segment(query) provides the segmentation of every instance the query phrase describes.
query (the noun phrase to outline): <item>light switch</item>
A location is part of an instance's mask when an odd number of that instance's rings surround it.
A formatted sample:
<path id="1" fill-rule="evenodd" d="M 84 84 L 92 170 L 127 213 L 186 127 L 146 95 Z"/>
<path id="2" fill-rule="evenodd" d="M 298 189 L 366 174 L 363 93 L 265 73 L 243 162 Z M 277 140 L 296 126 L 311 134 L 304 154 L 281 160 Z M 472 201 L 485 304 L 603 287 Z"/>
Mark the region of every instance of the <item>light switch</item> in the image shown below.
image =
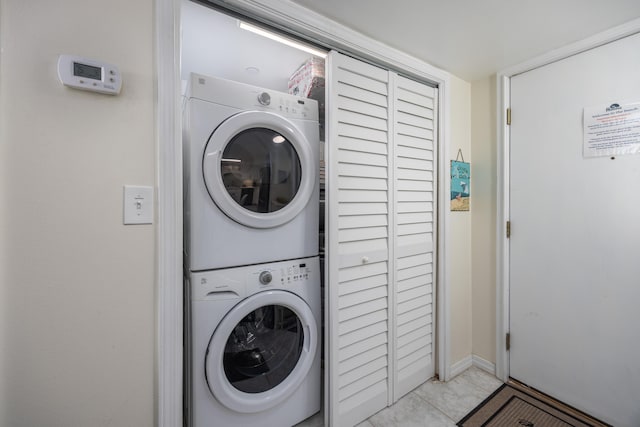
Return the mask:
<path id="1" fill-rule="evenodd" d="M 154 207 L 153 198 L 153 187 L 149 186 L 140 186 L 124 185 L 124 224 L 153 224 L 153 211 Z"/>

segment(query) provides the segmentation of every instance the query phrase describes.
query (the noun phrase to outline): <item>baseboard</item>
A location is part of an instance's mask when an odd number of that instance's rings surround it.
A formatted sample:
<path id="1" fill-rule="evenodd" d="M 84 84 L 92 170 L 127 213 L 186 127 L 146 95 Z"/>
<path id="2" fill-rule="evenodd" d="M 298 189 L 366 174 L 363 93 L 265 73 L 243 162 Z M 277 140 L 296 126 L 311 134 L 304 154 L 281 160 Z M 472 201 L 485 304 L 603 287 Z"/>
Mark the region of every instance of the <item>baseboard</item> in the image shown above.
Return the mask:
<path id="1" fill-rule="evenodd" d="M 496 374 L 496 368 L 495 364 L 484 359 L 476 355 L 472 355 L 472 365 L 487 372 L 488 373 L 495 376 Z"/>
<path id="2" fill-rule="evenodd" d="M 473 362 L 472 355 L 470 355 L 457 362 L 451 365 L 450 372 L 450 378 L 452 379 L 466 370 L 472 366 L 473 366 Z"/>
<path id="3" fill-rule="evenodd" d="M 474 366 L 494 376 L 495 376 L 496 368 L 495 364 L 484 359 L 476 355 L 469 355 L 459 361 L 452 364 L 450 374 L 452 379 L 466 370 L 473 366 Z"/>

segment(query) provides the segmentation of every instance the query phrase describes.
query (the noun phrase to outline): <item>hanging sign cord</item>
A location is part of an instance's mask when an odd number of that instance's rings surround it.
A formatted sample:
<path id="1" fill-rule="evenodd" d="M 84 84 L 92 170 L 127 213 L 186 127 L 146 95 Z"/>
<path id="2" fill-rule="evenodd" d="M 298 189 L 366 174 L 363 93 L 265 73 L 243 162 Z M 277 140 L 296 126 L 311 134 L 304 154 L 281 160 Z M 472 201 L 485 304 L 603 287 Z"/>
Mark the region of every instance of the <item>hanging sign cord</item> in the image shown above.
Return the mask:
<path id="1" fill-rule="evenodd" d="M 457 153 L 456 160 L 456 161 L 460 161 L 460 158 L 462 162 L 464 162 L 464 158 L 462 152 L 462 151 L 460 148 Z"/>

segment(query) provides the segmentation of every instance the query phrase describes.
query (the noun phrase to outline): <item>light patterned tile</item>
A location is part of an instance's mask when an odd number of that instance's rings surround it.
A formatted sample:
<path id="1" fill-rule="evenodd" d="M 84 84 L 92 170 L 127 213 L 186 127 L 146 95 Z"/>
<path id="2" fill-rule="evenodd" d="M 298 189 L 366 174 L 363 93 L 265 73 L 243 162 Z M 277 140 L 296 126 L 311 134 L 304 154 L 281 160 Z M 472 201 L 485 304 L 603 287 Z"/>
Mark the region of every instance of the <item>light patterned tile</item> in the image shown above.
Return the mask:
<path id="1" fill-rule="evenodd" d="M 412 392 L 401 399 L 394 405 L 383 410 L 368 419 L 374 427 L 455 427 L 455 423 L 444 414 Z"/>
<path id="2" fill-rule="evenodd" d="M 354 427 L 375 427 L 367 420 L 364 421 L 356 426 Z"/>
<path id="3" fill-rule="evenodd" d="M 414 392 L 423 399 L 444 413 L 453 420 L 458 421 L 491 394 L 489 392 L 473 384 L 469 378 L 460 375 L 449 382 L 430 381 L 417 388 Z"/>
<path id="4" fill-rule="evenodd" d="M 464 377 L 468 379 L 471 383 L 484 390 L 491 393 L 493 392 L 503 384 L 503 382 L 494 376 L 481 369 L 474 366 L 461 373 L 459 377 Z"/>
<path id="5" fill-rule="evenodd" d="M 295 425 L 295 427 L 321 427 L 324 425 L 323 412 L 322 410 L 303 421 L 298 424 Z"/>

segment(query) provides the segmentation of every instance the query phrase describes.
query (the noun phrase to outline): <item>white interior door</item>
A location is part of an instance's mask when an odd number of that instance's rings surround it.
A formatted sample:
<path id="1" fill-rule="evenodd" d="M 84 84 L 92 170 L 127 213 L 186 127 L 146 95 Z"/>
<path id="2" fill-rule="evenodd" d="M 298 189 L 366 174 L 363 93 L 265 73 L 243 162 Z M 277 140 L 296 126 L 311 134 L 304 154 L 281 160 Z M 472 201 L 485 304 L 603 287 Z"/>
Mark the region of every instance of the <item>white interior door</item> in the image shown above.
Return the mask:
<path id="1" fill-rule="evenodd" d="M 329 99 L 328 114 L 329 146 L 327 196 L 329 211 L 326 228 L 328 235 L 328 267 L 327 284 L 329 291 L 329 417 L 331 426 L 353 426 L 387 406 L 389 391 L 390 338 L 389 333 L 390 303 L 389 251 L 390 247 L 389 229 L 390 219 L 389 147 L 391 138 L 389 132 L 389 72 L 332 51 L 328 58 Z"/>
<path id="2" fill-rule="evenodd" d="M 516 76 L 511 79 L 510 216 L 512 227 L 510 242 L 510 373 L 512 377 L 616 426 L 640 426 L 640 308 L 640 154 L 583 158 L 583 108 L 625 102 L 640 102 L 640 33 Z"/>
<path id="3" fill-rule="evenodd" d="M 387 406 L 433 376 L 434 370 L 434 251 L 435 155 L 437 90 L 399 76 L 394 73 L 331 51 L 328 60 L 329 103 L 328 112 L 329 145 L 327 199 L 329 204 L 328 231 L 329 347 L 329 418 L 331 426 L 353 426 Z"/>
<path id="4" fill-rule="evenodd" d="M 400 76 L 394 76 L 394 128 L 393 155 L 394 161 L 393 176 L 394 186 L 393 277 L 392 281 L 394 293 L 393 328 L 395 343 L 392 349 L 394 356 L 394 377 L 393 398 L 394 402 L 433 376 L 435 371 L 434 357 L 435 331 L 433 322 L 435 302 L 434 293 L 435 227 L 434 207 L 436 198 L 435 174 L 437 130 L 437 89 Z"/>

